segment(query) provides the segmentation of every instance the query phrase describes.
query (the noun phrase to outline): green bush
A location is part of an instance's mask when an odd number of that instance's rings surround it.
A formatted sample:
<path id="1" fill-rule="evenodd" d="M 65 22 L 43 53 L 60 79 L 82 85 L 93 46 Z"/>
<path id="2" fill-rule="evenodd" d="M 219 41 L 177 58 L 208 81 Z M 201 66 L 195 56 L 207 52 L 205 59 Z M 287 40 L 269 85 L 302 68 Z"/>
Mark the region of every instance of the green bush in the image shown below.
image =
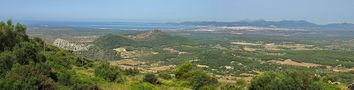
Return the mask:
<path id="1" fill-rule="evenodd" d="M 9 52 L 1 52 L 0 55 L 0 79 L 4 77 L 7 71 L 11 70 L 12 66 L 14 62 L 13 63 L 14 59 L 11 53 Z"/>
<path id="2" fill-rule="evenodd" d="M 91 67 L 92 65 L 89 60 L 88 60 L 85 58 L 81 58 L 77 57 L 74 64 L 77 66 L 82 67 Z"/>
<path id="3" fill-rule="evenodd" d="M 131 68 L 124 70 L 125 74 L 129 76 L 134 76 L 139 73 L 139 70 L 135 68 Z"/>
<path id="4" fill-rule="evenodd" d="M 237 80 L 235 84 L 228 84 L 221 86 L 221 90 L 248 90 L 247 87 L 248 84 L 247 83 L 245 80 Z"/>
<path id="5" fill-rule="evenodd" d="M 175 72 L 174 72 L 177 79 L 179 79 L 188 80 L 193 89 L 199 89 L 205 86 L 206 85 L 212 85 L 217 83 L 217 80 L 211 76 L 207 74 L 207 73 L 197 69 L 193 69 L 191 62 L 186 62 L 182 64 L 176 68 Z"/>
<path id="6" fill-rule="evenodd" d="M 72 73 L 71 73 L 68 71 L 65 70 L 63 71 L 57 74 L 59 75 L 57 75 L 58 81 L 59 83 L 65 85 L 65 86 L 69 86 L 73 84 L 74 83 L 72 77 Z"/>
<path id="7" fill-rule="evenodd" d="M 143 81 L 146 82 L 148 82 L 152 84 L 159 84 L 160 83 L 157 78 L 155 74 L 148 74 L 144 75 Z"/>
<path id="8" fill-rule="evenodd" d="M 176 77 L 176 78 L 181 79 L 186 79 L 190 77 L 191 77 L 190 70 L 191 72 L 193 68 L 191 62 L 186 62 L 182 64 L 177 67 L 174 73 Z"/>
<path id="9" fill-rule="evenodd" d="M 159 78 L 160 77 L 164 79 L 172 79 L 172 75 L 171 77 L 170 73 L 166 72 L 160 72 L 159 74 Z"/>
<path id="10" fill-rule="evenodd" d="M 207 85 L 210 85 L 217 84 L 217 80 L 206 73 L 202 71 L 197 70 L 190 72 L 192 73 L 192 77 L 188 79 L 191 83 L 193 89 L 201 89 L 199 88 L 203 87 Z"/>
<path id="11" fill-rule="evenodd" d="M 131 90 L 156 90 L 155 86 L 149 83 L 146 83 L 142 82 L 144 83 L 136 82 L 132 84 L 131 85 Z"/>
<path id="12" fill-rule="evenodd" d="M 278 73 L 274 72 L 267 72 L 259 76 L 252 80 L 250 88 L 250 90 L 275 90 L 273 89 L 282 90 L 327 90 L 336 89 L 336 88 L 329 84 L 325 82 L 317 80 L 315 75 L 307 72 L 289 71 L 287 72 Z"/>
<path id="13" fill-rule="evenodd" d="M 73 86 L 73 90 L 100 90 L 98 86 L 93 84 L 83 83 L 75 83 Z"/>
<path id="14" fill-rule="evenodd" d="M 114 81 L 119 82 L 123 82 L 124 80 L 120 72 L 120 69 L 119 68 L 110 66 L 111 65 L 107 62 L 102 62 L 100 63 L 99 63 L 98 67 L 95 68 L 95 75 L 99 77 L 104 78 L 104 79 L 112 82 Z"/>
<path id="15" fill-rule="evenodd" d="M 19 65 L 17 64 L 11 69 L 5 77 L 5 78 L 0 81 L 0 88 L 7 90 L 14 90 L 12 89 L 19 90 L 29 90 L 48 89 L 54 89 L 54 80 L 50 78 L 50 70 L 47 66 L 39 65 L 41 64 L 33 65 L 35 64 L 25 65 Z"/>
<path id="16" fill-rule="evenodd" d="M 37 48 L 36 44 L 29 42 L 22 42 L 18 44 L 14 47 L 14 48 L 13 52 L 16 57 L 17 63 L 22 64 L 22 65 L 27 64 L 32 61 L 33 62 L 38 63 L 36 62 L 41 62 L 43 61 L 39 59 L 40 57 L 38 55 L 38 46 Z M 43 59 L 42 57 L 41 59 Z"/>

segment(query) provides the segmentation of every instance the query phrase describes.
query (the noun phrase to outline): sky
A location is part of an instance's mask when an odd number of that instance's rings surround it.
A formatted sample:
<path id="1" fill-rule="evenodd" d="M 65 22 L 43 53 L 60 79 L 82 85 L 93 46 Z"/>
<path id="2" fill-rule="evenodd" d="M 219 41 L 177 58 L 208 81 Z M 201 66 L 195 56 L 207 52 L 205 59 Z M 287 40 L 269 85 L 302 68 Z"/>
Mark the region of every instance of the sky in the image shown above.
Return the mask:
<path id="1" fill-rule="evenodd" d="M 305 20 L 319 24 L 334 23 L 339 23 L 343 22 L 354 23 L 354 0 L 0 0 L 0 19 L 29 20 L 51 20 L 74 21 L 117 21 L 124 22 L 124 21 L 131 22 L 171 22 L 194 21 L 225 21 L 256 20 L 260 19 L 273 21 L 288 20 Z"/>

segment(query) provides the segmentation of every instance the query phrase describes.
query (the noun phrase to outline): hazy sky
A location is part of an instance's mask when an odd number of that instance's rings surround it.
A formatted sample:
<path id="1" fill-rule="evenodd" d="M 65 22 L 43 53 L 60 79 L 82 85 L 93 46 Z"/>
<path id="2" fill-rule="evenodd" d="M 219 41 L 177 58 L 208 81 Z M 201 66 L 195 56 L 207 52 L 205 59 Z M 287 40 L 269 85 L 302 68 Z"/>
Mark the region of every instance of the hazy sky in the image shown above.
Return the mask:
<path id="1" fill-rule="evenodd" d="M 354 0 L 0 0 L 0 19 L 6 19 L 10 18 L 14 19 L 47 20 L 61 20 L 84 21 L 130 21 L 153 22 L 198 21 L 235 21 L 247 19 L 256 20 L 254 19 L 275 20 L 306 20 L 320 24 L 338 22 L 347 22 L 354 23 Z"/>

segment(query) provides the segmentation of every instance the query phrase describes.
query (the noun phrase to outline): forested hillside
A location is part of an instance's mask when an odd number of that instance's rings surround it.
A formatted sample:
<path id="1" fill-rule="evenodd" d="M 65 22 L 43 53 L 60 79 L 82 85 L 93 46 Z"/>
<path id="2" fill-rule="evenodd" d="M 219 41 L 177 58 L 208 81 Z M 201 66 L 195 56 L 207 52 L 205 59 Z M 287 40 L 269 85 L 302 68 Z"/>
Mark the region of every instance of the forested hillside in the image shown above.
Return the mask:
<path id="1" fill-rule="evenodd" d="M 30 90 L 43 89 L 47 90 L 59 88 L 63 86 L 68 86 L 73 88 L 71 89 L 97 89 L 98 87 L 91 82 L 91 83 L 80 80 L 78 79 L 82 77 L 77 77 L 72 68 L 84 68 L 92 66 L 92 62 L 84 58 L 76 56 L 69 52 L 57 48 L 50 45 L 46 45 L 41 39 L 37 38 L 29 38 L 26 34 L 26 27 L 19 23 L 15 25 L 10 20 L 5 23 L 0 21 L 0 39 L 1 43 L 0 50 L 0 67 L 1 65 L 0 74 L 0 88 L 3 90 Z"/>
<path id="2" fill-rule="evenodd" d="M 153 30 L 155 31 L 145 32 L 140 32 L 131 34 L 121 35 L 109 34 L 102 36 L 98 38 L 93 42 L 94 46 L 88 49 L 90 50 L 86 51 L 79 52 L 81 56 L 82 55 L 93 59 L 97 59 L 116 60 L 121 59 L 120 54 L 115 51 L 112 49 L 120 48 L 124 48 L 128 50 L 129 51 L 136 50 L 140 48 L 150 49 L 148 48 L 156 49 L 160 49 L 165 47 L 169 47 L 192 44 L 196 43 L 187 38 L 179 36 L 172 36 L 166 33 L 159 30 Z"/>

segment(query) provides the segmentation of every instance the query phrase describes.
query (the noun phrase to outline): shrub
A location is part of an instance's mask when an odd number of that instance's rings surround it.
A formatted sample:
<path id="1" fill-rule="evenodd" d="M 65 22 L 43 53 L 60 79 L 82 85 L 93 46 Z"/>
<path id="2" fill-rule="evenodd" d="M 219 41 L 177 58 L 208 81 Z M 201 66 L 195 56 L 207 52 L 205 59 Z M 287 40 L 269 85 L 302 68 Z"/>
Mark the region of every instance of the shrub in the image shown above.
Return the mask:
<path id="1" fill-rule="evenodd" d="M 176 78 L 181 79 L 185 79 L 189 77 L 191 77 L 190 70 L 191 72 L 193 68 L 191 62 L 186 62 L 177 67 L 174 73 L 176 77 Z"/>
<path id="2" fill-rule="evenodd" d="M 329 83 L 324 83 L 323 81 L 319 81 L 315 79 L 315 75 L 307 72 L 301 72 L 287 71 L 289 72 L 278 73 L 272 72 L 268 72 L 256 77 L 256 78 L 252 80 L 250 88 L 250 90 L 272 90 L 276 89 L 281 90 L 320 90 L 324 89 L 325 90 L 331 89 L 335 89 L 337 88 L 333 88 L 332 85 L 327 84 Z"/>
<path id="3" fill-rule="evenodd" d="M 9 71 L 11 69 L 14 62 L 13 63 L 14 58 L 13 57 L 10 53 L 11 52 L 3 52 L 1 53 L 0 54 L 0 78 L 4 77 L 7 71 Z"/>
<path id="4" fill-rule="evenodd" d="M 221 86 L 221 90 L 243 90 L 241 89 L 237 89 L 237 86 L 232 84 L 228 84 Z"/>
<path id="5" fill-rule="evenodd" d="M 205 85 L 212 85 L 217 83 L 217 80 L 211 76 L 207 74 L 207 73 L 197 69 L 198 70 L 194 70 L 192 66 L 191 62 L 187 62 L 182 64 L 176 68 L 175 72 L 174 72 L 177 79 L 181 79 L 189 81 L 191 86 L 192 86 L 193 89 L 199 89 L 203 87 L 205 87 Z"/>
<path id="6" fill-rule="evenodd" d="M 50 70 L 45 66 L 39 64 L 35 65 L 19 65 L 17 64 L 11 69 L 5 77 L 5 78 L 0 81 L 0 88 L 7 90 L 23 90 L 21 89 L 29 90 L 48 89 L 50 89 L 48 90 L 54 89 L 54 81 L 49 77 L 50 73 Z"/>
<path id="7" fill-rule="evenodd" d="M 100 90 L 98 86 L 93 84 L 83 83 L 75 83 L 73 86 L 73 90 Z"/>
<path id="8" fill-rule="evenodd" d="M 75 65 L 81 67 L 91 67 L 92 65 L 89 60 L 88 60 L 85 58 L 81 58 L 77 57 L 75 61 Z"/>
<path id="9" fill-rule="evenodd" d="M 68 71 L 63 71 L 57 74 L 59 75 L 56 77 L 58 77 L 58 81 L 59 83 L 64 85 L 67 86 L 74 84 L 73 83 L 72 77 L 72 73 L 71 73 Z"/>
<path id="10" fill-rule="evenodd" d="M 171 79 L 173 77 L 167 72 L 161 72 L 160 74 L 159 72 L 159 77 L 163 78 L 164 79 Z"/>
<path id="11" fill-rule="evenodd" d="M 139 73 L 139 70 L 135 68 L 130 68 L 125 70 L 125 74 L 130 76 L 134 76 Z"/>
<path id="12" fill-rule="evenodd" d="M 247 87 L 247 82 L 244 80 L 238 80 L 237 79 L 236 84 L 228 84 L 221 86 L 221 90 L 248 90 Z"/>
<path id="13" fill-rule="evenodd" d="M 32 43 L 28 42 L 22 42 L 18 44 L 17 44 L 14 48 L 13 52 L 16 57 L 17 63 L 22 64 L 22 65 L 27 64 L 31 61 L 36 62 L 41 62 L 38 58 L 38 47 L 36 47 L 36 45 Z"/>
<path id="14" fill-rule="evenodd" d="M 192 77 L 189 79 L 188 79 L 191 83 L 193 89 L 198 89 L 206 85 L 212 85 L 217 83 L 217 80 L 206 73 L 202 71 L 197 70 L 192 72 Z"/>
<path id="15" fill-rule="evenodd" d="M 136 82 L 136 83 L 131 84 L 131 90 L 154 90 L 157 88 L 153 87 L 155 86 L 149 83 L 140 83 Z"/>
<path id="16" fill-rule="evenodd" d="M 159 84 L 160 83 L 157 78 L 154 74 L 146 74 L 143 79 L 144 82 L 148 82 L 152 84 Z"/>
<path id="17" fill-rule="evenodd" d="M 99 66 L 95 68 L 95 75 L 99 77 L 104 78 L 106 80 L 111 81 L 122 82 L 124 80 L 121 75 L 119 71 L 119 68 L 110 66 L 111 65 L 107 62 L 102 62 L 98 65 Z"/>

